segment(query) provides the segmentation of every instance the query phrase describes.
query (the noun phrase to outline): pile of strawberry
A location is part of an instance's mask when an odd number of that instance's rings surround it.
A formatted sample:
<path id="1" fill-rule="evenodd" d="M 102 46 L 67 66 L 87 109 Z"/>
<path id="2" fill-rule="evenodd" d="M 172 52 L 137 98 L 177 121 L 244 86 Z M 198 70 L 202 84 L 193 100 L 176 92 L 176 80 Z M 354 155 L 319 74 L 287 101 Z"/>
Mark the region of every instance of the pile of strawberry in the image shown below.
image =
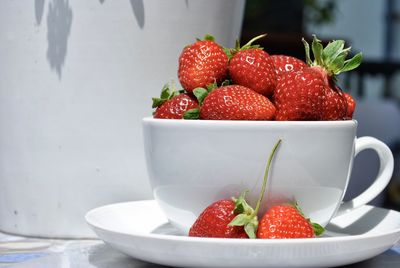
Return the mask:
<path id="1" fill-rule="evenodd" d="M 362 58 L 361 52 L 352 58 L 345 60 L 351 48 L 344 48 L 344 40 L 331 41 L 325 48 L 314 34 L 311 46 L 314 60 L 310 59 L 310 45 L 303 39 L 305 48 L 306 62 L 290 56 L 282 55 L 270 55 L 260 47 L 252 43 L 265 35 L 255 37 L 242 47 L 237 43 L 235 48 L 225 48 L 215 42 L 212 36 L 207 35 L 205 38 L 185 47 L 179 58 L 178 78 L 183 89 L 178 91 L 171 85 L 164 86 L 160 98 L 153 98 L 154 118 L 175 119 L 234 120 L 344 120 L 352 118 L 355 107 L 355 101 L 349 94 L 342 91 L 336 83 L 336 78 L 340 73 L 352 70 L 360 65 Z"/>
<path id="2" fill-rule="evenodd" d="M 196 237 L 231 238 L 285 239 L 294 238 L 312 238 L 320 235 L 324 232 L 324 228 L 317 223 L 313 223 L 303 215 L 297 203 L 278 204 L 271 207 L 262 217 L 258 222 L 258 217 L 260 206 L 262 202 L 266 186 L 271 163 L 277 149 L 281 142 L 280 139 L 274 147 L 269 157 L 259 198 L 254 210 L 246 201 L 245 196 L 247 191 L 243 192 L 239 198 L 225 199 L 218 200 L 207 207 L 198 217 L 189 230 L 189 236 Z"/>

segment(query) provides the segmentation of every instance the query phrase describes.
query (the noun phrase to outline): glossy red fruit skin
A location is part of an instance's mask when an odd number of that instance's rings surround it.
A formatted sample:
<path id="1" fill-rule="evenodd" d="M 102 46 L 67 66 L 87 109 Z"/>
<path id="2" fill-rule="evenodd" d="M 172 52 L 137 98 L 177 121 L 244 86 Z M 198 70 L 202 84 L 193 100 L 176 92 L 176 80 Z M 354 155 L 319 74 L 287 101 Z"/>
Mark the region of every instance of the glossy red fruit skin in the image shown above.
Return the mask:
<path id="1" fill-rule="evenodd" d="M 277 80 L 279 80 L 281 75 L 287 72 L 290 72 L 299 71 L 309 66 L 303 61 L 297 58 L 291 56 L 283 55 L 270 55 L 270 58 L 273 62 L 275 69 L 276 74 L 277 76 Z"/>
<path id="2" fill-rule="evenodd" d="M 326 88 L 326 97 L 323 104 L 324 107 L 322 116 L 322 120 L 328 121 L 329 120 L 343 120 L 346 118 L 347 106 L 346 97 L 345 99 L 344 93 L 340 88 L 334 85 L 331 86 L 327 87 Z"/>
<path id="3" fill-rule="evenodd" d="M 349 94 L 344 92 L 345 93 L 343 93 L 346 100 L 347 106 L 346 116 L 345 119 L 349 120 L 353 118 L 353 116 L 356 106 L 356 102 L 353 97 Z"/>
<path id="4" fill-rule="evenodd" d="M 184 48 L 179 58 L 178 77 L 182 86 L 186 91 L 191 92 L 198 87 L 206 87 L 208 84 L 216 82 L 218 83 L 223 81 L 227 77 L 228 71 L 228 57 L 220 45 L 212 41 L 204 40 L 195 43 Z"/>
<path id="5" fill-rule="evenodd" d="M 186 111 L 191 109 L 198 108 L 198 102 L 192 97 L 187 94 L 182 94 L 178 95 L 167 101 L 157 108 L 153 116 L 154 118 L 165 119 L 182 119 L 183 115 Z"/>
<path id="6" fill-rule="evenodd" d="M 229 64 L 229 73 L 234 84 L 245 86 L 265 96 L 271 96 L 276 85 L 276 77 L 275 68 L 272 61 L 269 56 L 269 54 L 261 49 L 251 48 L 249 49 L 241 50 L 232 57 Z"/>
<path id="7" fill-rule="evenodd" d="M 215 202 L 209 206 L 201 213 L 192 226 L 189 231 L 189 236 L 194 237 L 200 237 L 223 238 L 248 238 L 243 226 L 230 226 L 228 225 L 234 218 L 237 214 L 234 213 L 235 203 L 231 200 L 227 199 L 223 199 Z"/>
<path id="8" fill-rule="evenodd" d="M 317 121 L 322 119 L 323 106 L 326 96 L 325 82 L 318 73 L 311 68 L 305 68 L 296 72 L 287 72 L 282 75 L 277 84 L 273 97 L 273 102 L 277 110 L 276 115 L 276 120 L 281 121 L 302 120 L 306 121 L 315 120 Z"/>
<path id="9" fill-rule="evenodd" d="M 296 208 L 290 205 L 278 205 L 269 209 L 263 216 L 259 223 L 257 234 L 257 238 L 266 239 L 277 239 L 300 238 L 311 238 L 315 237 L 315 235 L 313 227 L 309 220 L 305 219 L 299 212 Z"/>
<path id="10" fill-rule="evenodd" d="M 200 109 L 200 118 L 208 120 L 271 120 L 275 117 L 276 108 L 268 98 L 246 87 L 237 85 L 231 85 L 218 88 L 209 93 L 207 97 L 204 100 Z"/>

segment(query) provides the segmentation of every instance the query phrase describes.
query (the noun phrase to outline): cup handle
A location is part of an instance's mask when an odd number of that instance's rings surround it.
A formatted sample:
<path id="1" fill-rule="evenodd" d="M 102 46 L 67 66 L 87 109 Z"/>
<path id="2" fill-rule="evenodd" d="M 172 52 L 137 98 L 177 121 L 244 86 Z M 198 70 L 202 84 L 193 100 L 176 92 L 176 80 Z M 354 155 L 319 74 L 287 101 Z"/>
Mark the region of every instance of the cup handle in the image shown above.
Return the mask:
<path id="1" fill-rule="evenodd" d="M 392 176 L 393 171 L 394 167 L 394 161 L 392 152 L 386 144 L 375 138 L 367 136 L 356 139 L 355 148 L 355 157 L 362 151 L 366 149 L 373 149 L 377 154 L 379 158 L 380 166 L 378 174 L 376 178 L 372 184 L 362 193 L 353 199 L 349 201 L 343 202 L 339 208 L 335 216 L 339 216 L 348 212 L 355 208 L 359 207 L 366 204 L 375 198 L 379 194 L 381 193 L 388 184 Z"/>

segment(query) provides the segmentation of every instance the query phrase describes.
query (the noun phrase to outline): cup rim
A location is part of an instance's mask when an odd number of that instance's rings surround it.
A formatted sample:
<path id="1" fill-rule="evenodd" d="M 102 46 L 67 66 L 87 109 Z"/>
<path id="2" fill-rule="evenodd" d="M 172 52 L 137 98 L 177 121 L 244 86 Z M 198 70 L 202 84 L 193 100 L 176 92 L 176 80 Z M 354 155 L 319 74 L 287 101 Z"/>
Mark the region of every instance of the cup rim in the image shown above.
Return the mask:
<path id="1" fill-rule="evenodd" d="M 145 124 L 151 124 L 167 126 L 200 126 L 204 127 L 223 126 L 238 126 L 252 126 L 256 127 L 260 126 L 281 127 L 285 126 L 292 127 L 298 126 L 299 127 L 303 126 L 308 127 L 322 127 L 347 126 L 358 125 L 357 119 L 342 120 L 320 121 L 288 121 L 262 120 L 258 121 L 254 120 L 193 120 L 171 119 L 161 119 L 150 117 L 144 117 L 141 121 Z"/>

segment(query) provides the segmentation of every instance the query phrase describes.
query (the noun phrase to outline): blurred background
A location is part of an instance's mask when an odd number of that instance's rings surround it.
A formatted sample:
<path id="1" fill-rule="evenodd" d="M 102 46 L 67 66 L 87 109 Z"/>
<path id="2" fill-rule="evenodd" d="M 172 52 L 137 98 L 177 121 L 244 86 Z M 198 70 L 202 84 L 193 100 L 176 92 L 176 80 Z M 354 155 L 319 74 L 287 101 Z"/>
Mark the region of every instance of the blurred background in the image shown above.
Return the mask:
<path id="1" fill-rule="evenodd" d="M 304 48 L 301 42 L 302 36 L 311 41 L 312 34 L 316 34 L 323 42 L 339 39 L 345 40 L 348 46 L 352 46 L 352 54 L 362 52 L 364 57 L 363 62 L 359 68 L 347 74 L 340 74 L 338 82 L 342 89 L 352 94 L 357 101 L 357 106 L 355 116 L 359 123 L 358 136 L 370 135 L 382 140 L 391 148 L 395 156 L 395 170 L 391 183 L 384 193 L 373 201 L 372 204 L 394 208 L 400 211 L 400 1 L 396 0 L 281 0 L 248 0 L 246 4 L 241 39 L 241 43 L 245 43 L 253 37 L 262 33 L 268 33 L 268 37 L 259 41 L 269 54 L 285 54 L 297 57 L 304 60 Z M 372 152 L 368 151 L 359 155 L 355 160 L 351 182 L 346 199 L 349 199 L 364 190 L 378 172 L 379 168 L 376 155 Z"/>

